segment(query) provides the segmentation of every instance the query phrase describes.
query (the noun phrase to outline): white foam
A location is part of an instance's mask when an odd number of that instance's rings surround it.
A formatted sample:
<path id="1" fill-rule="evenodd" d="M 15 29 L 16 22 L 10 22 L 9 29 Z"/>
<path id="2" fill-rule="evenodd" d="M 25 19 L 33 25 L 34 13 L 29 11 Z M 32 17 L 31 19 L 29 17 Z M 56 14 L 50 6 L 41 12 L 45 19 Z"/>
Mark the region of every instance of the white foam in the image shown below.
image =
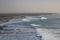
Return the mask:
<path id="1" fill-rule="evenodd" d="M 28 22 L 36 20 L 38 20 L 38 18 L 30 17 L 25 17 L 27 18 L 23 18 L 22 21 L 24 22 Z"/>
<path id="2" fill-rule="evenodd" d="M 35 24 L 31 24 L 29 25 L 36 26 L 40 27 L 42 25 Z"/>
<path id="3" fill-rule="evenodd" d="M 44 17 L 41 17 L 41 20 L 46 20 L 48 18 Z"/>
<path id="4" fill-rule="evenodd" d="M 30 22 L 30 20 L 28 19 L 22 19 L 23 22 Z"/>
<path id="5" fill-rule="evenodd" d="M 32 20 L 37 20 L 41 19 L 42 20 L 46 20 L 48 18 L 45 17 L 39 16 L 35 17 L 37 16 L 33 17 L 30 16 L 31 17 L 27 16 L 26 17 L 27 19 Z"/>
<path id="6" fill-rule="evenodd" d="M 37 27 L 36 32 L 38 35 L 42 35 L 42 39 L 45 40 L 58 40 L 60 39 L 56 38 L 54 33 L 52 33 L 52 30 L 50 30 L 42 28 L 38 28 Z"/>

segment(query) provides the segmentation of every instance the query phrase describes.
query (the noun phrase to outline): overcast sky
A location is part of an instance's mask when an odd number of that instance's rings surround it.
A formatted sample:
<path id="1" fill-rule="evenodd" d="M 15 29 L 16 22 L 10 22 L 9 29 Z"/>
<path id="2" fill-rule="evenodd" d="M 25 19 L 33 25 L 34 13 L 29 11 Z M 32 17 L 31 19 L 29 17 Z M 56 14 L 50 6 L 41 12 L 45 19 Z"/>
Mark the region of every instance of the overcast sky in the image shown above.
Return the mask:
<path id="1" fill-rule="evenodd" d="M 0 13 L 35 13 L 48 12 L 48 13 L 50 12 L 53 13 L 51 12 L 56 13 L 54 12 L 59 13 L 60 13 L 60 0 L 0 0 Z"/>

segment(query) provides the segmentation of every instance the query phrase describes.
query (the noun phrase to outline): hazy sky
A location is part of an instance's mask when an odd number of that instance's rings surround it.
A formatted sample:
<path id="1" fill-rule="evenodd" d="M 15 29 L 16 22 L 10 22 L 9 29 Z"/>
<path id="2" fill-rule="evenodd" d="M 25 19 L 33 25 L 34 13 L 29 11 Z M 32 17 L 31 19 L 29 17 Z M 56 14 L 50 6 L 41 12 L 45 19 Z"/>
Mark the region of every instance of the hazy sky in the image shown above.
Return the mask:
<path id="1" fill-rule="evenodd" d="M 44 12 L 51 12 L 56 13 L 54 12 L 59 13 L 60 13 L 60 0 L 0 0 L 0 13 L 34 13 L 39 12 L 37 13 Z"/>

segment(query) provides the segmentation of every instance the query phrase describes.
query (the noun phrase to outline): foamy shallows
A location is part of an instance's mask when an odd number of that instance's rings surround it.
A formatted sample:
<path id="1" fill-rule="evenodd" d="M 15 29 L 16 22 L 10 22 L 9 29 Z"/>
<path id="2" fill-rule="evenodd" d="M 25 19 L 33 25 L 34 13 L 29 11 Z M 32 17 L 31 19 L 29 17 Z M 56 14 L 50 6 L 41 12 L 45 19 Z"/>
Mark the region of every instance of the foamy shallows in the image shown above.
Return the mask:
<path id="1" fill-rule="evenodd" d="M 59 35 L 60 37 L 60 35 L 55 34 L 58 33 L 60 33 L 60 30 L 59 32 L 60 29 L 51 29 L 40 28 L 36 28 L 36 31 L 37 35 L 42 35 L 42 39 L 45 40 L 60 40 Z M 56 37 L 57 36 L 59 37 Z"/>

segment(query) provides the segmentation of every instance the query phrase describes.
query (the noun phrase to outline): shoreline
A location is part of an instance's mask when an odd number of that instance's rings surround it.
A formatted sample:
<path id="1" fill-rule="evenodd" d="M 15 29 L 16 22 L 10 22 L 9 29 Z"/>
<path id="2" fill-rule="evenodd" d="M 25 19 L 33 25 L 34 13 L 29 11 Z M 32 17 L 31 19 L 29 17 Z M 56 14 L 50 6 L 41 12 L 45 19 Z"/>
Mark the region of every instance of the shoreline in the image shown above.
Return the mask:
<path id="1" fill-rule="evenodd" d="M 0 16 L 0 22 L 7 22 L 12 19 L 20 18 L 24 18 L 26 16 Z"/>

